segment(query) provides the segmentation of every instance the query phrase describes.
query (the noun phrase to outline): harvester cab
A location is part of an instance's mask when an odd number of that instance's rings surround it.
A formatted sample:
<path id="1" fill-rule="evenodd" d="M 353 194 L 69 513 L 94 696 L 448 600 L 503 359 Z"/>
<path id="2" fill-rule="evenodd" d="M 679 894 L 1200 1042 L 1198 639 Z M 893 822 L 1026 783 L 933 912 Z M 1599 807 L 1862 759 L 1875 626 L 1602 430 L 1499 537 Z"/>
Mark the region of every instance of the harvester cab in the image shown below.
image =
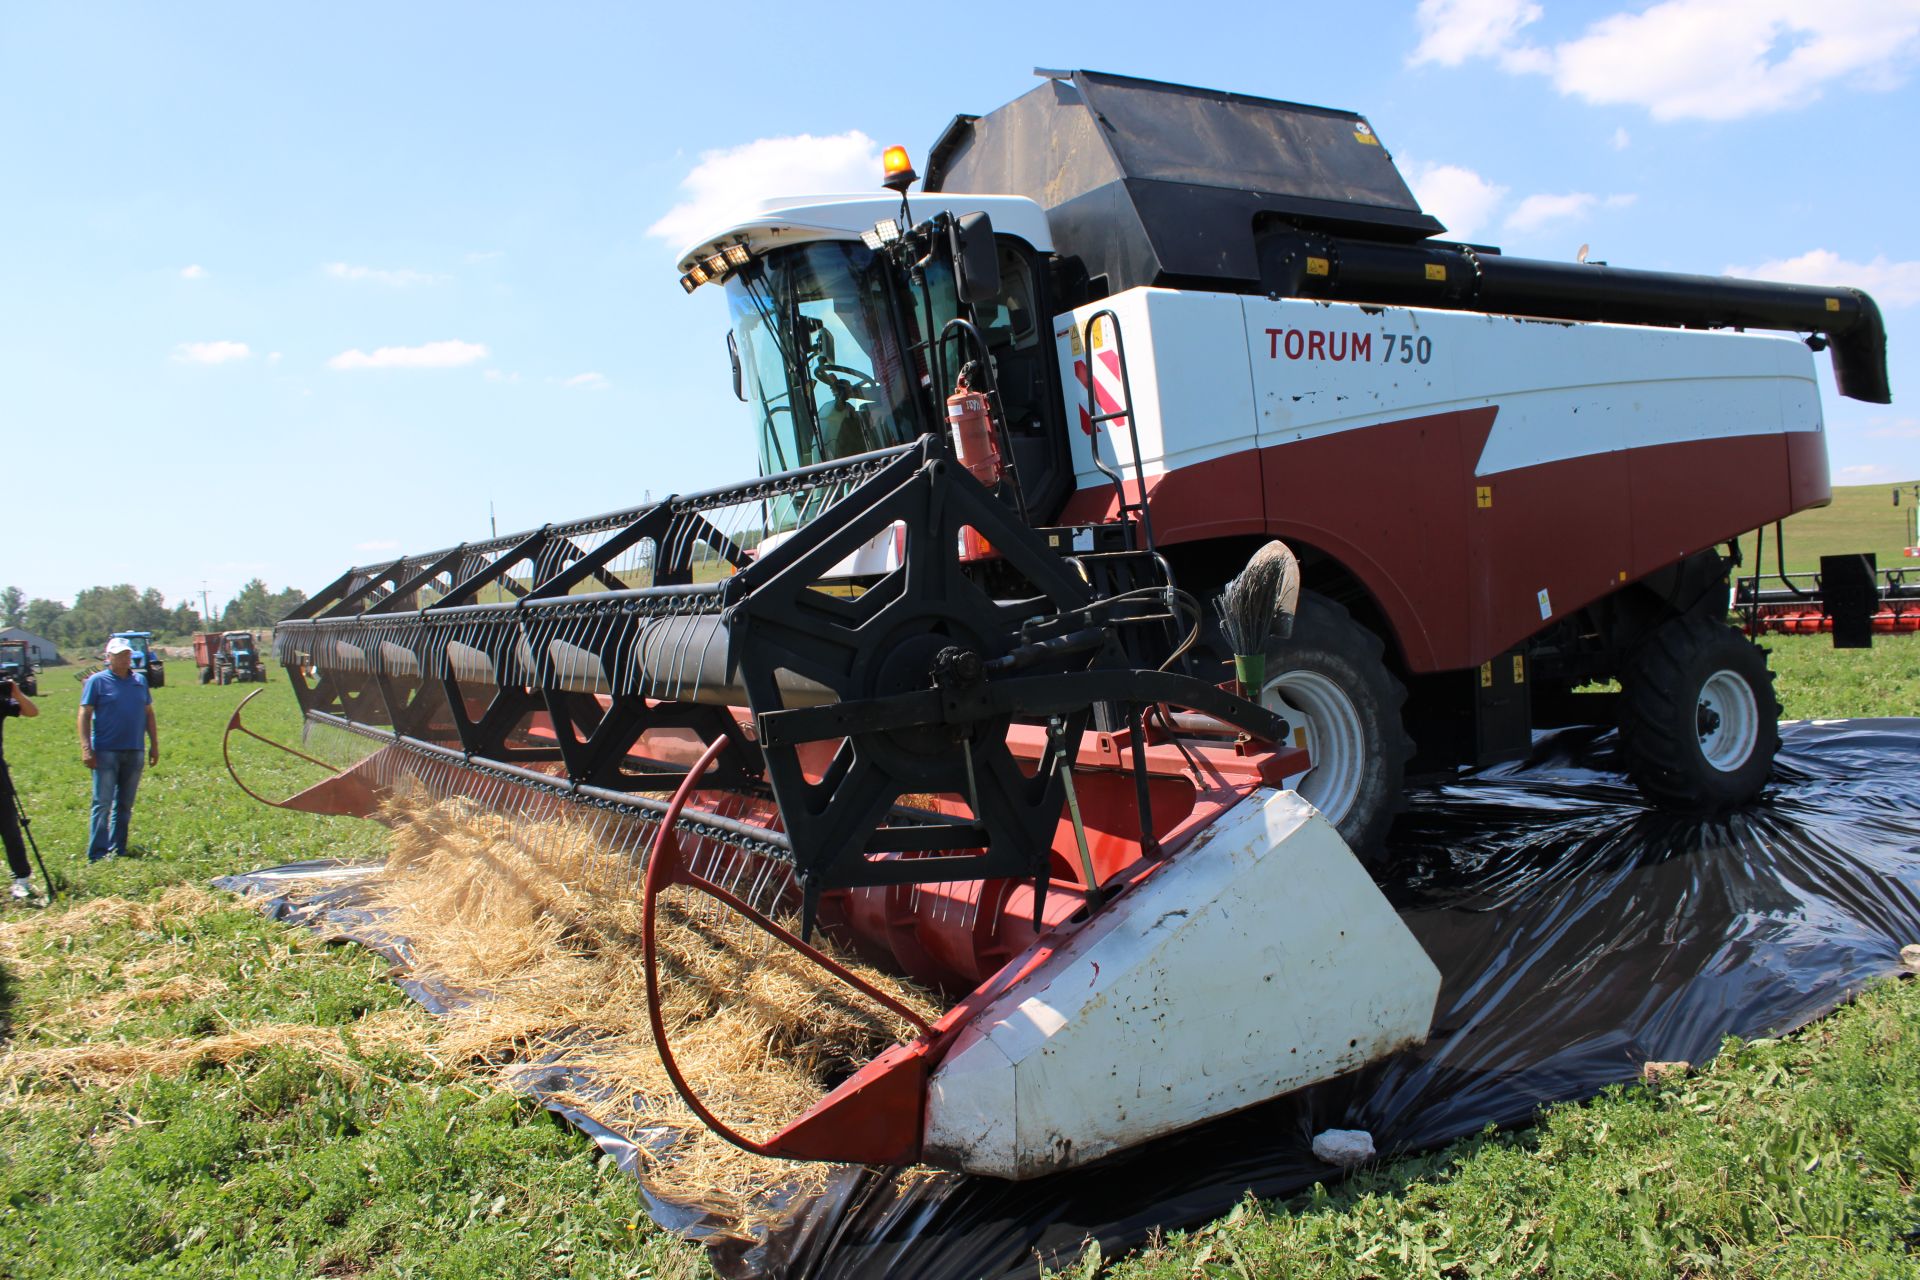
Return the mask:
<path id="1" fill-rule="evenodd" d="M 638 858 L 654 1041 L 692 1112 L 746 1149 L 785 1157 L 941 1165 L 1018 1179 L 1069 1167 L 1361 1066 L 1427 1035 L 1440 978 L 1355 853 L 1376 854 L 1408 772 L 1513 756 L 1536 724 L 1619 722 L 1641 786 L 1666 803 L 1725 806 L 1759 790 L 1778 742 L 1765 660 L 1726 626 L 1726 538 L 1828 496 L 1811 356 L 1799 340 L 1704 329 L 1777 327 L 1830 341 L 1846 393 L 1885 398 L 1879 317 L 1865 294 L 1509 261 L 1488 248 L 1439 242 L 1365 120 L 1349 113 L 1077 72 L 984 117 L 959 117 L 933 150 L 923 195 L 904 152 L 888 152 L 884 194 L 763 202 L 682 255 L 681 287 L 725 292 L 733 387 L 752 415 L 762 474 L 746 483 L 347 570 L 277 626 L 273 643 L 307 718 L 309 742 L 351 744 L 349 767 L 280 804 L 368 816 L 400 793 L 552 823 L 581 812 L 597 850 Z M 885 1007 L 915 1030 L 775 1133 L 751 1138 L 708 1109 L 677 1066 L 659 999 L 656 905 L 665 894 L 703 894 Z M 928 1019 L 866 983 L 835 957 L 849 951 L 942 995 L 946 1012 Z M 1619 694 L 1574 693 L 1616 675 Z"/>

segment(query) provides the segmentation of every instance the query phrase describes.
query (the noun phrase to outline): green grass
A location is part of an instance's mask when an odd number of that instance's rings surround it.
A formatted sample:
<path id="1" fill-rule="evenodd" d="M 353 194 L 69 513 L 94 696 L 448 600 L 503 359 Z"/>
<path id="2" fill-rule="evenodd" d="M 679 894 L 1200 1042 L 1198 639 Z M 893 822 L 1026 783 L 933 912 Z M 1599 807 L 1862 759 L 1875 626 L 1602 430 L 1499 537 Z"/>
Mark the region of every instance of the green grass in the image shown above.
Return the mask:
<path id="1" fill-rule="evenodd" d="M 86 865 L 87 773 L 78 761 L 75 715 L 79 684 L 56 674 L 44 683 L 40 718 L 7 722 L 6 749 L 35 833 L 66 900 L 44 915 L 13 908 L 0 915 L 0 1277 L 108 1276 L 673 1277 L 710 1274 L 702 1252 L 652 1227 L 633 1183 L 582 1137 L 527 1101 L 451 1074 L 433 1060 L 431 1017 L 405 999 L 382 959 L 356 947 L 327 947 L 248 908 L 179 889 L 214 876 L 308 856 L 371 855 L 383 835 L 373 824 L 266 809 L 240 794 L 220 765 L 220 729 L 249 688 L 175 683 L 155 692 L 163 761 L 144 778 L 132 830 L 135 858 Z M 280 796 L 322 775 L 311 767 L 247 743 L 244 776 Z M 292 697 L 278 671 L 246 722 L 281 736 L 298 732 Z M 117 1054 L 184 1045 L 185 1069 L 176 1074 L 117 1070 Z M 37 1064 L 76 1049 L 106 1062 L 78 1078 Z M 219 1052 L 240 1037 L 254 1047 Z"/>
<path id="2" fill-rule="evenodd" d="M 1828 636 L 1765 636 L 1760 643 L 1768 652 L 1785 717 L 1795 719 L 1901 715 L 1920 716 L 1920 634 L 1877 636 L 1871 650 L 1835 651 Z"/>
<path id="3" fill-rule="evenodd" d="M 5 728 L 6 755 L 35 835 L 57 879 L 82 896 L 108 891 L 124 895 L 314 855 L 363 856 L 380 847 L 380 829 L 359 820 L 315 816 L 266 808 L 243 795 L 229 780 L 221 760 L 221 735 L 231 710 L 257 685 L 201 686 L 193 681 L 191 663 L 170 664 L 171 682 L 153 693 L 162 749 L 161 763 L 144 774 L 130 834 L 136 858 L 88 867 L 85 861 L 90 804 L 90 774 L 80 762 L 76 721 L 81 684 L 60 667 L 42 673 L 39 718 L 10 720 Z M 326 776 L 318 769 L 244 739 L 234 753 L 250 784 L 281 797 Z M 297 747 L 300 716 L 283 674 L 275 669 L 263 693 L 247 708 L 246 725 Z"/>
<path id="4" fill-rule="evenodd" d="M 78 684 L 57 674 L 45 682 L 41 719 L 7 724 L 7 752 L 44 851 L 76 912 L 58 927 L 18 932 L 27 910 L 0 912 L 0 1276 L 689 1276 L 709 1273 L 703 1253 L 650 1226 L 631 1181 L 533 1105 L 447 1071 L 433 1059 L 431 1019 L 404 1000 L 379 959 L 180 890 L 216 875 L 309 856 L 372 854 L 382 835 L 372 824 L 264 809 L 234 790 L 219 761 L 220 728 L 249 687 L 203 687 L 179 680 L 156 693 L 164 760 L 147 775 L 132 830 L 137 857 L 89 868 L 84 861 L 88 791 L 73 732 Z M 1732 1048 L 1697 1079 L 1659 1091 L 1631 1089 L 1554 1111 L 1536 1128 L 1484 1137 L 1366 1171 L 1349 1183 L 1277 1205 L 1251 1202 L 1203 1231 L 1167 1240 L 1120 1265 L 1119 1276 L 1313 1275 L 1894 1274 L 1908 1262 L 1900 1236 L 1920 1222 L 1913 1184 L 1920 1147 L 1920 989 L 1885 987 L 1795 1039 Z M 1871 653 L 1833 654 L 1822 637 L 1769 639 L 1788 715 L 1909 714 L 1920 708 L 1920 638 L 1883 638 Z M 80 1081 L 6 1066 L 69 1050 L 118 1052 L 184 1045 L 185 1071 L 98 1073 Z M 318 777 L 311 767 L 247 744 L 243 776 L 276 795 Z M 298 730 L 290 695 L 278 670 L 247 723 L 280 736 Z M 211 1048 L 250 1034 L 257 1046 L 215 1053 Z"/>
<path id="5" fill-rule="evenodd" d="M 1869 551 L 1875 553 L 1881 569 L 1920 568 L 1920 560 L 1903 558 L 1902 549 L 1909 544 L 1912 493 L 1903 493 L 1900 507 L 1892 506 L 1892 484 L 1834 487 L 1832 504 L 1789 517 L 1784 523 L 1784 544 L 1789 572 L 1810 574 L 1818 569 L 1820 555 Z M 1755 562 L 1755 538 L 1750 534 L 1739 540 L 1744 560 L 1741 572 L 1751 572 Z M 1779 569 L 1775 543 L 1769 527 L 1764 553 L 1768 573 Z"/>

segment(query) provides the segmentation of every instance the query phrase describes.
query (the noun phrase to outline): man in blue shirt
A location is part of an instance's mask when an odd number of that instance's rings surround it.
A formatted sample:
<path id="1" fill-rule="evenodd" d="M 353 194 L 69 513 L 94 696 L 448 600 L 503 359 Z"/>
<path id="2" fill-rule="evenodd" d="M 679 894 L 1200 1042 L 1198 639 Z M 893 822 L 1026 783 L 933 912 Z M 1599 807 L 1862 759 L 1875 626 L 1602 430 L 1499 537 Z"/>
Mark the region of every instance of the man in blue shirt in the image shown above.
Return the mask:
<path id="1" fill-rule="evenodd" d="M 94 773 L 89 859 L 90 863 L 125 853 L 131 813 L 142 771 L 142 740 L 147 739 L 146 764 L 157 764 L 159 757 L 157 726 L 144 676 L 133 673 L 131 646 L 123 639 L 111 639 L 106 649 L 108 668 L 89 677 L 83 688 L 78 715 L 78 731 L 83 763 Z"/>

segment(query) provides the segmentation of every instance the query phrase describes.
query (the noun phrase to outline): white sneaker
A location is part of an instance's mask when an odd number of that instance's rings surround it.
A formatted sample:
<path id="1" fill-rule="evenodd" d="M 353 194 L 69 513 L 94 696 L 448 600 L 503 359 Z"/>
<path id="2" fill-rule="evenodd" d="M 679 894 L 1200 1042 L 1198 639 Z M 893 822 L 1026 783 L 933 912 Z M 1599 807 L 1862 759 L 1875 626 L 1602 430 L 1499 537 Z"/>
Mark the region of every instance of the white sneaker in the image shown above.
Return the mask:
<path id="1" fill-rule="evenodd" d="M 25 877 L 19 877 L 12 882 L 10 893 L 12 898 L 16 900 L 27 900 L 33 896 L 29 879 Z"/>

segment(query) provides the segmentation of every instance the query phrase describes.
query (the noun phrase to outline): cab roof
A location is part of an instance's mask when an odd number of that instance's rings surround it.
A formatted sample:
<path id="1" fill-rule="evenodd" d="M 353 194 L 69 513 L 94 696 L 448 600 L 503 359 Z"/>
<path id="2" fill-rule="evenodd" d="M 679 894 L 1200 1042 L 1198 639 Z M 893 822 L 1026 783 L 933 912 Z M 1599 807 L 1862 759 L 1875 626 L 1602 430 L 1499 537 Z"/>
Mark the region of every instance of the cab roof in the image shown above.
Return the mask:
<path id="1" fill-rule="evenodd" d="M 787 245 L 826 240 L 857 240 L 880 220 L 900 218 L 900 198 L 882 193 L 767 198 L 751 202 L 717 232 L 687 247 L 680 256 L 678 268 L 682 273 L 729 244 L 743 243 L 756 254 Z M 910 194 L 909 208 L 916 223 L 938 212 L 987 212 L 996 233 L 1016 236 L 1040 252 L 1053 252 L 1053 241 L 1045 212 L 1037 202 L 1022 196 L 952 193 Z"/>

